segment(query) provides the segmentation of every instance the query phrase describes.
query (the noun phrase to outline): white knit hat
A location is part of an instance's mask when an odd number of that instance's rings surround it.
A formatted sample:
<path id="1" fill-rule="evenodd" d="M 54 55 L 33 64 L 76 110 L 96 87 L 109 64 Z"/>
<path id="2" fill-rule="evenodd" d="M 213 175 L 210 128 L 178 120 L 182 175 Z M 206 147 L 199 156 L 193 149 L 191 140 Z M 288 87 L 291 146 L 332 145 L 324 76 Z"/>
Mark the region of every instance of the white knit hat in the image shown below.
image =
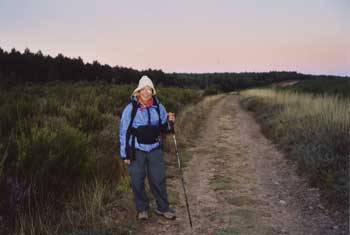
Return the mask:
<path id="1" fill-rule="evenodd" d="M 143 75 L 139 81 L 138 87 L 133 91 L 132 95 L 136 95 L 137 91 L 138 93 L 139 91 L 147 86 L 149 86 L 153 91 L 153 95 L 157 94 L 155 89 L 153 83 L 149 77 L 145 75 L 144 76 Z"/>

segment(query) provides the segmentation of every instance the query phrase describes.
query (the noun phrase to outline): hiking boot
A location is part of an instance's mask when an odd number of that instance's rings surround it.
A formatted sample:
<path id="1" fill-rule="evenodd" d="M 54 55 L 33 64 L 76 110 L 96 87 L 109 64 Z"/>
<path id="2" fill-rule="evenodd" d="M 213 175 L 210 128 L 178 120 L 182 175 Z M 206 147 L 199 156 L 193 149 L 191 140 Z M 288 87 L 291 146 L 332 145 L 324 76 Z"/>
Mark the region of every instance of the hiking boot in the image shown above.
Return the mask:
<path id="1" fill-rule="evenodd" d="M 172 220 L 176 218 L 176 217 L 175 213 L 169 210 L 165 212 L 162 212 L 157 209 L 155 209 L 155 213 L 158 215 L 165 217 L 167 219 Z"/>
<path id="2" fill-rule="evenodd" d="M 144 220 L 148 219 L 148 212 L 146 211 L 142 211 L 144 212 L 139 212 L 138 215 L 138 219 L 140 220 Z"/>

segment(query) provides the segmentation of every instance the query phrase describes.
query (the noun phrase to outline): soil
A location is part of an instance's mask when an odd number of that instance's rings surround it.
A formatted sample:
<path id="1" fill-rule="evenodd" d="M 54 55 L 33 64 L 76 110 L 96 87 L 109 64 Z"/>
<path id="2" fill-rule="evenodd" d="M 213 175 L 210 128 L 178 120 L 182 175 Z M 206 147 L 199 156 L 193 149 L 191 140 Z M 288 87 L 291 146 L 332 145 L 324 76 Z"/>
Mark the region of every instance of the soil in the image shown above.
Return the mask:
<path id="1" fill-rule="evenodd" d="M 250 113 L 242 109 L 239 103 L 239 97 L 235 94 L 230 94 L 220 100 L 209 113 L 204 125 L 199 131 L 199 135 L 192 148 L 183 151 L 191 155 L 191 159 L 183 170 L 193 225 L 191 229 L 188 219 L 181 182 L 180 174 L 167 178 L 169 196 L 172 208 L 176 211 L 177 219 L 170 221 L 152 214 L 150 219 L 141 223 L 138 234 L 210 234 L 215 235 L 238 234 L 258 235 L 269 234 L 309 234 L 349 234 L 346 226 L 339 225 L 336 221 L 337 214 L 332 213 L 321 203 L 318 189 L 310 187 L 307 182 L 296 174 L 296 166 L 294 162 L 289 160 L 262 134 L 259 126 Z M 169 175 L 176 171 L 176 158 L 172 157 L 174 161 L 169 167 Z M 180 156 L 184 153 L 180 151 Z"/>

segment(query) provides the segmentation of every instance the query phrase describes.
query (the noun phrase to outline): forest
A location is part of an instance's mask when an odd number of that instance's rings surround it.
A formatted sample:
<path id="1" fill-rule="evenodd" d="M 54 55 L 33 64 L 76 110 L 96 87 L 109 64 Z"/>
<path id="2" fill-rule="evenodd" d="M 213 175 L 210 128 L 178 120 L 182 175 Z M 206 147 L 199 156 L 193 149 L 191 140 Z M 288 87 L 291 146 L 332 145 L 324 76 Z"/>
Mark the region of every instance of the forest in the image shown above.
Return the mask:
<path id="1" fill-rule="evenodd" d="M 60 54 L 54 57 L 48 55 L 44 55 L 40 50 L 34 53 L 27 48 L 22 53 L 14 48 L 8 52 L 4 50 L 0 46 L 0 84 L 13 85 L 27 83 L 43 83 L 56 81 L 69 82 L 103 82 L 115 84 L 128 84 L 137 83 L 142 74 L 149 76 L 153 80 L 155 84 L 163 86 L 172 86 L 190 88 L 208 89 L 213 92 L 218 91 L 224 91 L 224 92 L 252 87 L 267 85 L 275 82 L 287 80 L 330 79 L 338 77 L 336 76 L 319 75 L 321 76 L 303 74 L 292 71 L 248 72 L 235 73 L 231 72 L 223 73 L 166 73 L 161 70 L 157 69 L 138 70 L 133 68 L 122 67 L 117 65 L 113 66 L 105 64 L 101 64 L 96 60 L 91 63 L 84 62 L 82 58 L 70 58 Z"/>

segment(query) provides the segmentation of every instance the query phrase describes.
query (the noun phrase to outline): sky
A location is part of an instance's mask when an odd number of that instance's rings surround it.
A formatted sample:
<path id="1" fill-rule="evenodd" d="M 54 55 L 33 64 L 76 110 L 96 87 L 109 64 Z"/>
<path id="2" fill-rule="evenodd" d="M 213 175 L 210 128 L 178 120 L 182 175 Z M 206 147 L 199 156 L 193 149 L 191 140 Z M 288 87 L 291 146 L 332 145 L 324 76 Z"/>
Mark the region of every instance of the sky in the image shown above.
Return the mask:
<path id="1" fill-rule="evenodd" d="M 143 70 L 149 68 L 162 70 L 166 72 L 248 72 L 293 71 L 310 74 L 345 75 L 350 77 L 350 0 L 170 0 L 98 0 L 0 0 L 0 48 L 9 51 L 13 48 L 22 51 L 28 47 L 33 53 L 41 50 L 44 55 L 56 56 L 59 52 L 68 57 L 80 57 L 86 62 L 98 61 L 103 64 L 115 65 Z"/>

